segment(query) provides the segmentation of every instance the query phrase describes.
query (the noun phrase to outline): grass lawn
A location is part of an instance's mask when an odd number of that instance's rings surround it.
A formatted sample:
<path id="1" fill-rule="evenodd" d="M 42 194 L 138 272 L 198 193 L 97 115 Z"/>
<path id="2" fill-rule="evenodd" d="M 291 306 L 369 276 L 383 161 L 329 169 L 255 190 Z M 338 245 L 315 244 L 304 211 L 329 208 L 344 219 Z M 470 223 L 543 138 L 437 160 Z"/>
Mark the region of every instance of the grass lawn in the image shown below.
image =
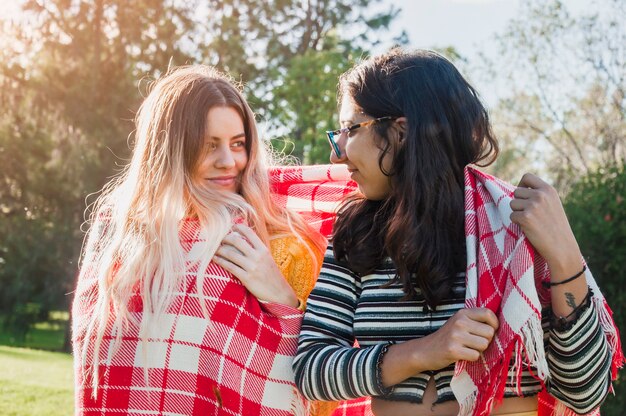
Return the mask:
<path id="1" fill-rule="evenodd" d="M 61 351 L 63 348 L 65 328 L 69 317 L 69 313 L 65 311 L 52 311 L 47 321 L 35 323 L 26 336 L 25 340 L 18 340 L 13 336 L 5 331 L 0 331 L 0 345 L 48 350 L 51 351 Z"/>
<path id="2" fill-rule="evenodd" d="M 72 358 L 70 354 L 27 349 L 4 346 L 0 346 L 0 415 L 7 416 L 27 416 L 31 415 L 64 416 L 73 415 L 73 381 Z"/>
<path id="3" fill-rule="evenodd" d="M 61 350 L 63 346 L 64 328 L 68 319 L 68 312 L 51 312 L 49 321 L 35 324 L 24 340 L 19 341 L 4 331 L 0 331 L 0 416 L 27 416 L 34 415 L 57 416 L 73 415 L 73 372 L 71 355 L 66 353 L 44 351 L 40 349 Z"/>

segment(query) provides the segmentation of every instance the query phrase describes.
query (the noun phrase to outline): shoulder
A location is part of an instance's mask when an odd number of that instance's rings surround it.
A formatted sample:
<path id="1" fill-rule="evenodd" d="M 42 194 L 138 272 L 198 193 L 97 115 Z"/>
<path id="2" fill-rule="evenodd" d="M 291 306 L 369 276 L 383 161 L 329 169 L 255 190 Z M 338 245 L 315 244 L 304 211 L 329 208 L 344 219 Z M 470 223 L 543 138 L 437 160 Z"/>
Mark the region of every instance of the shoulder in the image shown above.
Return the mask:
<path id="1" fill-rule="evenodd" d="M 275 262 L 296 261 L 312 262 L 320 265 L 324 257 L 324 252 L 318 249 L 318 247 L 311 241 L 305 238 L 304 239 L 300 239 L 293 235 L 289 234 L 283 234 L 270 237 L 270 249 Z"/>
<path id="2" fill-rule="evenodd" d="M 298 296 L 303 299 L 306 298 L 312 289 L 317 279 L 322 262 L 324 253 L 317 249 L 315 245 L 306 239 L 302 240 L 291 234 L 284 234 L 271 237 L 270 242 L 270 250 L 273 258 L 285 278 L 295 291 Z"/>

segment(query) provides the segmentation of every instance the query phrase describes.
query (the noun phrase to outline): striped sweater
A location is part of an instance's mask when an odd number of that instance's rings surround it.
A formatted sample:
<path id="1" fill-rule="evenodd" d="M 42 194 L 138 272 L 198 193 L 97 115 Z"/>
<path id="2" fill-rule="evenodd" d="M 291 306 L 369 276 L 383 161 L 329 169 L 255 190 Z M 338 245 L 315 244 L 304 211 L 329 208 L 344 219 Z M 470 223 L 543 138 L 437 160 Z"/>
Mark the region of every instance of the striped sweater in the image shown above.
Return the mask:
<path id="1" fill-rule="evenodd" d="M 454 371 L 454 364 L 440 370 L 421 373 L 386 390 L 380 382 L 379 366 L 386 345 L 426 336 L 438 330 L 455 312 L 464 307 L 465 279 L 463 273 L 456 276 L 451 296 L 433 310 L 428 307 L 418 291 L 416 300 L 402 301 L 404 294 L 399 283 L 381 289 L 396 273 L 391 260 L 370 275 L 359 277 L 334 259 L 332 248 L 328 248 L 320 277 L 309 299 L 299 340 L 298 350 L 294 363 L 297 384 L 307 398 L 318 400 L 337 400 L 368 396 L 380 396 L 386 399 L 420 403 L 430 376 L 434 377 L 437 390 L 437 403 L 456 399 L 450 388 L 450 381 Z M 544 343 L 552 376 L 548 383 L 548 391 L 579 413 L 586 413 L 601 404 L 609 390 L 611 356 L 593 304 L 589 302 L 572 326 L 562 331 L 551 328 L 549 307 L 543 312 Z M 508 382 L 504 397 L 536 395 L 541 389 L 541 383 L 531 375 L 532 369 L 524 369 L 520 391 Z M 352 347 L 356 339 L 361 348 Z"/>

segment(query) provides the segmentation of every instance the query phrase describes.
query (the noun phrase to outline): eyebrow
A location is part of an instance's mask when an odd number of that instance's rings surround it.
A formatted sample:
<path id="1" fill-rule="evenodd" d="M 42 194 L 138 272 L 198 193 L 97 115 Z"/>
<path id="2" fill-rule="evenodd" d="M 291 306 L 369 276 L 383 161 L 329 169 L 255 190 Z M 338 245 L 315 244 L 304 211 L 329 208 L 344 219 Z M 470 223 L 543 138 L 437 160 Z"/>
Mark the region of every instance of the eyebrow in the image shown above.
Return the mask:
<path id="1" fill-rule="evenodd" d="M 245 133 L 240 133 L 236 135 L 228 139 L 228 140 L 232 140 L 242 138 L 242 137 L 245 138 Z M 212 140 L 220 140 L 221 138 L 216 136 L 212 136 L 208 138 Z"/>

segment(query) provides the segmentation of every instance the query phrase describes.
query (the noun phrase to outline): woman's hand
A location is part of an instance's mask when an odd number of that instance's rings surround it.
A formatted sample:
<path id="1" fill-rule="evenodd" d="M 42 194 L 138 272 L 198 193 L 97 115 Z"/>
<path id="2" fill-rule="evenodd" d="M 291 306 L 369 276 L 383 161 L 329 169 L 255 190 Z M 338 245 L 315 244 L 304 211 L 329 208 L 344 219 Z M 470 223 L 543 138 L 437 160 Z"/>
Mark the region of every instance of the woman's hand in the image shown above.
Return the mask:
<path id="1" fill-rule="evenodd" d="M 566 216 L 559 197 L 555 189 L 536 176 L 527 173 L 522 178 L 514 194 L 514 198 L 510 204 L 513 211 L 510 217 L 513 222 L 519 225 L 530 242 L 538 252 L 546 261 L 550 270 L 552 283 L 558 283 L 576 275 L 582 268 L 582 255 Z M 553 286 L 551 290 L 551 300 L 552 310 L 555 315 L 561 317 L 571 317 L 565 319 L 575 319 L 571 315 L 586 296 L 588 288 L 584 275 L 579 278 L 562 285 Z"/>
<path id="2" fill-rule="evenodd" d="M 489 346 L 499 326 L 498 319 L 494 312 L 487 308 L 471 308 L 458 310 L 442 327 L 428 337 L 430 346 L 426 352 L 429 356 L 430 370 L 438 370 L 458 361 L 476 361 Z"/>
<path id="3" fill-rule="evenodd" d="M 535 175 L 527 173 L 523 176 L 514 193 L 514 198 L 509 205 L 513 211 L 510 217 L 512 222 L 518 224 L 532 245 L 547 262 L 553 273 L 568 275 L 568 273 L 577 271 L 582 267 L 580 250 L 571 229 L 559 197 L 555 189 Z M 574 264 L 577 266 L 572 270 L 561 270 L 566 264 Z"/>
<path id="4" fill-rule="evenodd" d="M 490 344 L 499 325 L 496 315 L 490 310 L 486 308 L 470 308 L 460 310 L 456 313 L 438 330 L 427 336 L 402 343 L 392 345 L 384 356 L 382 364 L 382 383 L 388 387 L 397 384 L 412 376 L 425 371 L 438 370 L 460 360 L 476 361 Z"/>
<path id="5" fill-rule="evenodd" d="M 298 300 L 294 292 L 282 275 L 272 256 L 270 251 L 251 228 L 241 224 L 233 225 L 232 230 L 223 240 L 214 257 L 215 262 L 238 278 L 247 289 L 259 300 L 278 303 L 298 307 Z"/>

